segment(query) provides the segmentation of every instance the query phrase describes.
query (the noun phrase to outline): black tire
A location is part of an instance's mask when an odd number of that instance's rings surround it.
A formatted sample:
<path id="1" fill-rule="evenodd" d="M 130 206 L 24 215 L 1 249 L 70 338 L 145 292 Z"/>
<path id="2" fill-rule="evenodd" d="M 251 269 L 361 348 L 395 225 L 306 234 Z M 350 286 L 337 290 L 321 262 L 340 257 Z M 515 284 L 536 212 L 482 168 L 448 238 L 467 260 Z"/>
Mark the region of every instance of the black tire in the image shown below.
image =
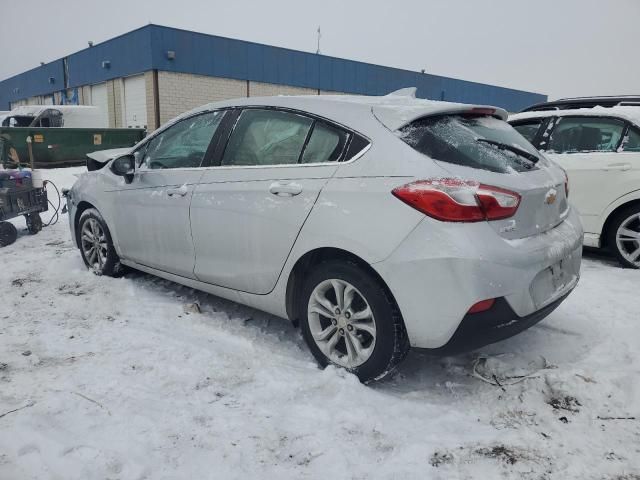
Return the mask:
<path id="1" fill-rule="evenodd" d="M 43 223 L 39 213 L 36 212 L 25 215 L 26 222 L 27 228 L 30 234 L 34 235 L 41 231 L 43 227 Z"/>
<path id="2" fill-rule="evenodd" d="M 368 359 L 356 368 L 337 367 L 345 368 L 356 375 L 364 383 L 381 379 L 392 375 L 399 364 L 407 355 L 410 348 L 409 341 L 402 317 L 394 301 L 380 280 L 355 262 L 347 260 L 330 260 L 317 265 L 305 279 L 297 307 L 297 312 L 303 336 L 311 352 L 321 367 L 325 367 L 330 364 L 335 364 L 321 351 L 313 337 L 309 323 L 308 308 L 310 298 L 315 288 L 323 282 L 330 279 L 339 279 L 347 282 L 356 288 L 369 305 L 375 322 L 376 336 L 374 348 Z"/>
<path id="3" fill-rule="evenodd" d="M 82 258 L 87 268 L 97 275 L 103 275 L 115 277 L 120 275 L 123 270 L 118 256 L 115 250 L 110 233 L 105 221 L 96 209 L 91 208 L 82 212 L 78 222 L 76 233 Z M 92 264 L 87 257 L 87 253 L 83 247 L 82 232 L 86 223 L 93 220 L 97 222 L 104 233 L 106 244 L 106 252 L 104 260 L 101 264 Z"/>
<path id="4" fill-rule="evenodd" d="M 0 247 L 4 247 L 12 244 L 16 241 L 18 233 L 16 228 L 11 222 L 0 222 Z"/>
<path id="5" fill-rule="evenodd" d="M 619 246 L 617 240 L 617 233 L 620 226 L 632 217 L 640 215 L 640 205 L 636 204 L 625 208 L 616 214 L 609 224 L 606 234 L 606 240 L 608 246 L 622 266 L 636 269 L 640 268 L 640 261 L 635 263 L 626 258 Z M 632 225 L 640 231 L 640 218 L 634 221 Z M 629 245 L 636 245 L 631 248 L 636 248 L 640 247 L 640 240 L 637 242 L 625 242 Z"/>

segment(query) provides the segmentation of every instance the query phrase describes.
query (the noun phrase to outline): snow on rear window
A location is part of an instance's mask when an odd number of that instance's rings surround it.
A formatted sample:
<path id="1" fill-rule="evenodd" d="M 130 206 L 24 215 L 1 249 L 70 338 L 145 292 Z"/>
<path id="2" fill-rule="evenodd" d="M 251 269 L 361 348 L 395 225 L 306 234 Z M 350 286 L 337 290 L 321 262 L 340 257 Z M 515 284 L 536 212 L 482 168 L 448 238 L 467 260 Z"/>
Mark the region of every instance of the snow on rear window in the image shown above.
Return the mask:
<path id="1" fill-rule="evenodd" d="M 402 128 L 398 133 L 400 138 L 416 150 L 436 160 L 502 173 L 510 173 L 527 171 L 537 168 L 535 164 L 541 157 L 534 147 L 512 127 L 504 121 L 489 116 L 477 116 L 473 117 L 454 115 L 421 118 Z"/>

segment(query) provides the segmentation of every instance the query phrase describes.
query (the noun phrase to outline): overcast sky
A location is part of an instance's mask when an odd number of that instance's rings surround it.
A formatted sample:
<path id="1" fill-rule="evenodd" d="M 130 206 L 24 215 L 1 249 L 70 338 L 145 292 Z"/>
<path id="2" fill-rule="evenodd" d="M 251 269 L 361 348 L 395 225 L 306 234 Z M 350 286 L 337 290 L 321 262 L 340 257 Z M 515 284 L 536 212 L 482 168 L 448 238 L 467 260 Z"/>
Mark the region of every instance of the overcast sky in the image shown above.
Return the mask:
<path id="1" fill-rule="evenodd" d="M 640 0 L 371 0 L 367 1 L 329 0 L 312 1 L 296 0 L 101 0 L 0 0 L 0 13 L 3 20 L 0 35 L 0 80 L 87 47 L 87 40 L 99 42 L 149 23 L 153 23 L 312 52 L 316 50 L 316 29 L 321 24 L 321 53 L 346 58 L 430 73 L 548 94 L 550 98 L 585 95 L 640 94 Z"/>

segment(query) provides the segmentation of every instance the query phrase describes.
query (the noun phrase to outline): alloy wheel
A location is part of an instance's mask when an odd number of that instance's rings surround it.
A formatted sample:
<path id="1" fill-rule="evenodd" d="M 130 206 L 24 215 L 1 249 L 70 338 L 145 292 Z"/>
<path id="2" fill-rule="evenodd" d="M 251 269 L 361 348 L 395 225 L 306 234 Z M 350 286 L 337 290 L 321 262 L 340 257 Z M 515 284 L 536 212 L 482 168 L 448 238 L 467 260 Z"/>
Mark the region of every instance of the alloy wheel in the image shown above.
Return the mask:
<path id="1" fill-rule="evenodd" d="M 308 305 L 308 322 L 313 339 L 320 350 L 332 362 L 345 368 L 354 368 L 366 362 L 372 354 L 376 340 L 376 325 L 372 310 L 363 295 L 351 283 L 338 279 L 329 279 L 322 282 L 315 287 L 310 297 Z"/>
<path id="2" fill-rule="evenodd" d="M 640 213 L 636 213 L 625 219 L 620 225 L 616 233 L 616 242 L 618 250 L 625 259 L 636 267 L 640 268 Z"/>
<path id="3" fill-rule="evenodd" d="M 102 227 L 96 219 L 92 218 L 88 218 L 83 225 L 81 233 L 81 244 L 83 253 L 91 269 L 95 272 L 101 272 L 103 266 L 106 262 L 108 247 L 106 236 Z"/>

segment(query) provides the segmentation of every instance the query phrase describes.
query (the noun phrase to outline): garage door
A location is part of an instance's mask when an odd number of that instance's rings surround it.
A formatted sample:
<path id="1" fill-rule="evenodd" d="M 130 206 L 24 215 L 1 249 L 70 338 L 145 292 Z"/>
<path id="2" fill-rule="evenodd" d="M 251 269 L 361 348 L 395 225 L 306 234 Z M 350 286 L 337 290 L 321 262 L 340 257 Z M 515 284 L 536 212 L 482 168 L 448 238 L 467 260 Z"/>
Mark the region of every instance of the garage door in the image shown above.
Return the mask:
<path id="1" fill-rule="evenodd" d="M 98 107 L 100 115 L 100 121 L 104 127 L 109 127 L 108 103 L 108 99 L 107 92 L 106 83 L 102 83 L 100 84 L 92 85 L 90 91 L 91 98 L 90 99 L 90 104 L 94 106 Z"/>
<path id="2" fill-rule="evenodd" d="M 145 128 L 147 124 L 146 113 L 146 92 L 144 75 L 139 75 L 135 76 L 124 78 L 124 92 L 125 114 L 125 127 Z"/>

